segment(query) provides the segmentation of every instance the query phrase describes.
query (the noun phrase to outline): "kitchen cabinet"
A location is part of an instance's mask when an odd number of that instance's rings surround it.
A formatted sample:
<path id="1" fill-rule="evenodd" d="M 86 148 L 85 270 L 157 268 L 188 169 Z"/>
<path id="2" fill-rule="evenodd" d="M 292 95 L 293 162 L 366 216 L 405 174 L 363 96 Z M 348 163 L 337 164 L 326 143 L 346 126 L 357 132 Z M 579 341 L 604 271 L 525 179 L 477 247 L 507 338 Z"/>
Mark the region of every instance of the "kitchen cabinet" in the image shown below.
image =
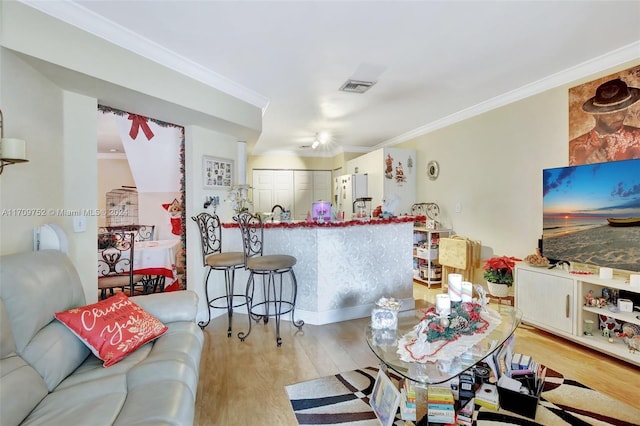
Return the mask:
<path id="1" fill-rule="evenodd" d="M 414 281 L 425 284 L 430 288 L 433 284 L 442 284 L 442 267 L 438 261 L 439 248 L 440 238 L 446 238 L 453 234 L 450 229 L 429 229 L 422 225 L 415 225 L 413 233 L 414 242 L 413 247 L 413 257 Z"/>
<path id="2" fill-rule="evenodd" d="M 331 171 L 327 170 L 272 170 L 254 169 L 252 173 L 253 203 L 253 212 L 270 212 L 274 205 L 279 204 L 285 209 L 291 210 L 291 218 L 297 220 L 305 220 L 307 213 L 311 210 L 312 202 L 319 200 L 331 200 Z"/>
<path id="3" fill-rule="evenodd" d="M 590 291 L 596 297 L 601 297 L 603 289 L 622 291 L 634 296 L 637 301 L 640 296 L 640 288 L 630 286 L 626 278 L 615 275 L 613 279 L 601 279 L 597 273 L 586 271 L 579 273 L 543 267 L 534 267 L 520 262 L 515 269 L 515 293 L 516 305 L 523 313 L 523 322 L 544 330 L 590 348 L 636 365 L 640 366 L 640 352 L 631 352 L 621 338 L 608 339 L 599 328 L 599 315 L 617 320 L 620 323 L 631 323 L 639 325 L 638 312 L 616 312 L 608 306 L 599 307 L 585 305 L 585 298 Z M 585 320 L 593 321 L 593 335 L 585 335 Z"/>

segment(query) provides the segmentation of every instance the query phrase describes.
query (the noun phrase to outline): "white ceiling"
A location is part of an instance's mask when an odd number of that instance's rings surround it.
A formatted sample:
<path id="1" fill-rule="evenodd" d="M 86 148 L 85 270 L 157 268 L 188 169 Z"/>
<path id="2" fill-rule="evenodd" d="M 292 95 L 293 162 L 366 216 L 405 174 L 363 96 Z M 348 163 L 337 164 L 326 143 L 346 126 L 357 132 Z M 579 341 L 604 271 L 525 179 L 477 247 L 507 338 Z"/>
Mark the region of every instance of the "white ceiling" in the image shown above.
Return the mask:
<path id="1" fill-rule="evenodd" d="M 24 0 L 26 3 L 120 45 L 208 83 L 264 109 L 263 130 L 251 154 L 292 152 L 305 155 L 344 151 L 365 151 L 407 139 L 487 110 L 600 71 L 603 63 L 609 66 L 640 58 L 640 1 L 214 1 L 100 1 L 92 0 L 58 1 Z M 348 78 L 377 81 L 366 94 L 353 94 L 337 91 Z M 307 148 L 320 131 L 330 132 L 333 141 L 317 151 Z"/>

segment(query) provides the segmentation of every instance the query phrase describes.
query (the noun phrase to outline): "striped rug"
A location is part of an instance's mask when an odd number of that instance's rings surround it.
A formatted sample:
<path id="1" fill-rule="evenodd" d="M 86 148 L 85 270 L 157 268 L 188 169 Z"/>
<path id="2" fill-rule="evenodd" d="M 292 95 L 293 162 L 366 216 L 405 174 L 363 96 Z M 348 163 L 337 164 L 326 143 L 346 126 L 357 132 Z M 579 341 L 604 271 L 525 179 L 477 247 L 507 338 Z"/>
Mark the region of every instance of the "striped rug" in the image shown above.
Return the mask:
<path id="1" fill-rule="evenodd" d="M 545 384 L 536 413 L 535 421 L 511 412 L 503 410 L 494 411 L 482 408 L 475 413 L 478 426 L 531 425 L 555 425 L 631 426 L 640 424 L 640 411 L 572 380 L 566 378 L 557 372 L 548 370 Z M 373 388 L 378 369 L 374 366 L 359 369 L 291 385 L 285 387 L 299 425 L 336 425 L 373 426 L 380 425 L 369 405 L 369 396 Z M 400 426 L 405 424 L 398 415 L 394 425 Z"/>

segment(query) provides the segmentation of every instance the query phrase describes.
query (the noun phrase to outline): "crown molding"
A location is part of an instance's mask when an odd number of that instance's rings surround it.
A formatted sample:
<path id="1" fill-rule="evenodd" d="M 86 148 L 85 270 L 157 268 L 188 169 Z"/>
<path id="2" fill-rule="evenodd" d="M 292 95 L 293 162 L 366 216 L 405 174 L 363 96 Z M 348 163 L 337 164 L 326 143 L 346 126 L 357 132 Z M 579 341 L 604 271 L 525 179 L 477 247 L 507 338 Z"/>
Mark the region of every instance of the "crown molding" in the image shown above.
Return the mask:
<path id="1" fill-rule="evenodd" d="M 223 92 L 261 109 L 263 114 L 269 104 L 269 99 L 223 76 L 209 70 L 195 62 L 167 49 L 163 46 L 147 39 L 118 24 L 103 17 L 72 1 L 17 0 L 30 7 L 89 33 L 127 50 Z"/>
<path id="2" fill-rule="evenodd" d="M 554 74 L 501 95 L 432 122 L 408 132 L 382 142 L 374 147 L 374 149 L 395 145 L 415 138 L 492 110 L 543 92 L 575 81 L 627 62 L 640 59 L 640 40 L 633 43 Z"/>

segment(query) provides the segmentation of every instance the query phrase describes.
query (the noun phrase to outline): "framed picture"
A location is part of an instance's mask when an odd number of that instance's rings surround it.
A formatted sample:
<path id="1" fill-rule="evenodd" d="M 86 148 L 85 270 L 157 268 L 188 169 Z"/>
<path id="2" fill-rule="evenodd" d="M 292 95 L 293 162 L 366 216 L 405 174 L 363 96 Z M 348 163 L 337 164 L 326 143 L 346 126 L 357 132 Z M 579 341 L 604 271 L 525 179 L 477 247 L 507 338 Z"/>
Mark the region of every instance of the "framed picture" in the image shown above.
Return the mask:
<path id="1" fill-rule="evenodd" d="M 227 189 L 232 187 L 233 181 L 234 165 L 233 160 L 208 156 L 203 156 L 203 165 L 202 169 L 204 189 Z"/>
<path id="2" fill-rule="evenodd" d="M 379 370 L 373 390 L 370 397 L 370 404 L 377 417 L 383 426 L 392 426 L 395 420 L 396 415 L 400 402 L 401 396 L 400 392 L 396 386 L 382 370 Z"/>

